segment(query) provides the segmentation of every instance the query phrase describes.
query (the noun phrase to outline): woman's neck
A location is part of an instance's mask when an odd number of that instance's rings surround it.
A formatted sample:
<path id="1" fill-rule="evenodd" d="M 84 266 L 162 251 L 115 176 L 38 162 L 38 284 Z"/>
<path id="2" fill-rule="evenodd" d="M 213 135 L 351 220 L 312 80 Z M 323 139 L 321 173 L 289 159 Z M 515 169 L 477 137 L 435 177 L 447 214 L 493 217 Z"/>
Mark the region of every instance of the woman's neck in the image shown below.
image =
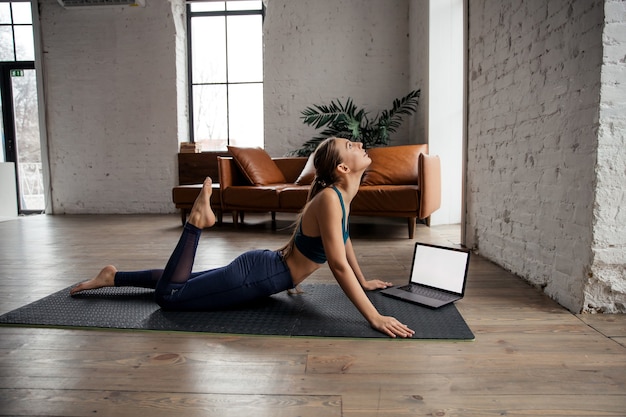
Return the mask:
<path id="1" fill-rule="evenodd" d="M 343 196 L 345 200 L 351 201 L 357 193 L 359 189 L 360 183 L 360 176 L 357 181 L 352 178 L 354 177 L 345 177 L 338 181 L 333 185 L 341 191 Z"/>

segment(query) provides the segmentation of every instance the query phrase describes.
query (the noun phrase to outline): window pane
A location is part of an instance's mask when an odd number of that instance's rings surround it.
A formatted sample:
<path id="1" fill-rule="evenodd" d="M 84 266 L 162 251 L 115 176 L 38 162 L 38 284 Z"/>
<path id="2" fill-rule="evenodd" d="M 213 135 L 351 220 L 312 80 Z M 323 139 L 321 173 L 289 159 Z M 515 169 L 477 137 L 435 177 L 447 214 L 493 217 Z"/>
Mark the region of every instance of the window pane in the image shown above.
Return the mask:
<path id="1" fill-rule="evenodd" d="M 225 36 L 225 17 L 220 16 L 218 17 L 192 17 L 192 65 L 193 83 L 215 83 L 226 82 L 226 59 Z"/>
<path id="2" fill-rule="evenodd" d="M 12 2 L 13 20 L 13 24 L 32 24 L 32 18 L 31 7 L 30 3 L 20 2 Z"/>
<path id="3" fill-rule="evenodd" d="M 202 144 L 202 150 L 225 150 L 228 142 L 227 119 L 227 98 L 225 85 L 200 85 L 193 87 L 193 103 L 194 125 L 194 141 Z"/>
<path id="4" fill-rule="evenodd" d="M 262 10 L 262 0 L 253 0 L 251 1 L 227 1 L 227 8 L 229 11 L 236 10 Z"/>
<path id="5" fill-rule="evenodd" d="M 15 33 L 16 51 L 16 60 L 21 61 L 34 61 L 34 46 L 33 31 L 32 26 L 15 26 L 14 29 Z"/>
<path id="6" fill-rule="evenodd" d="M 45 208 L 40 141 L 40 134 L 38 114 L 36 80 L 35 70 L 24 70 L 22 76 L 11 77 L 14 107 L 15 129 L 19 186 L 21 201 L 21 210 L 43 211 Z"/>
<path id="7" fill-rule="evenodd" d="M 228 16 L 228 68 L 229 82 L 262 82 L 263 78 L 262 51 L 262 19 L 260 15 L 251 15 L 247 16 Z"/>
<path id="8" fill-rule="evenodd" d="M 2 26 L 0 29 L 0 61 L 15 61 L 14 53 L 13 48 L 13 41 L 12 28 L 9 26 Z"/>
<path id="9" fill-rule="evenodd" d="M 0 3 L 0 24 L 11 24 L 12 22 L 11 20 L 10 5 L 9 3 Z"/>
<path id="10" fill-rule="evenodd" d="M 235 146 L 254 147 L 264 147 L 263 120 L 263 84 L 240 84 L 238 85 L 230 85 L 229 90 L 229 104 L 230 144 Z"/>
<path id="11" fill-rule="evenodd" d="M 200 12 L 221 11 L 225 11 L 225 1 L 208 1 L 210 2 L 196 3 L 191 3 L 190 8 L 191 12 Z"/>

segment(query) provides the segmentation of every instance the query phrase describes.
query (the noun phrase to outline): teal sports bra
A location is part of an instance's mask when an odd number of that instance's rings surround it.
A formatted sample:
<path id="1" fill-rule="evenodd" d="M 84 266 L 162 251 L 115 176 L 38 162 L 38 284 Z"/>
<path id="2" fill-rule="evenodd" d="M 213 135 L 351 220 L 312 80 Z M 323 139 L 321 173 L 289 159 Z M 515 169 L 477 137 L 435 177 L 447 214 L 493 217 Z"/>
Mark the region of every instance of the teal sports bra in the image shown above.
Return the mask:
<path id="1" fill-rule="evenodd" d="M 326 262 L 327 258 L 324 249 L 321 236 L 311 237 L 303 234 L 301 225 L 300 223 L 294 237 L 294 244 L 303 255 L 315 263 L 322 264 Z M 330 187 L 337 193 L 342 207 L 342 227 L 344 244 L 346 243 L 349 237 L 349 231 L 346 225 L 347 225 L 346 212 L 342 196 L 339 190 L 334 186 Z"/>

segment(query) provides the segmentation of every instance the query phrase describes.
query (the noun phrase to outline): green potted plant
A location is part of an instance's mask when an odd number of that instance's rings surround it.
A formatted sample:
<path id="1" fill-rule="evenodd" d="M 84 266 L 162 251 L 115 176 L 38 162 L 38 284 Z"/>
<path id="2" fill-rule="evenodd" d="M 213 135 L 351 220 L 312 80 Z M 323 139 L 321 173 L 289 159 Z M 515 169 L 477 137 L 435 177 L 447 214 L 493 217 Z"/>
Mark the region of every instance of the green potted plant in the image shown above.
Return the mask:
<path id="1" fill-rule="evenodd" d="M 316 129 L 323 129 L 319 135 L 304 143 L 302 147 L 293 153 L 299 156 L 309 156 L 321 141 L 330 136 L 336 136 L 362 142 L 365 149 L 389 144 L 389 134 L 395 132 L 401 125 L 403 116 L 413 114 L 417 109 L 420 90 L 413 90 L 405 96 L 399 99 L 394 99 L 391 110 L 385 110 L 372 119 L 368 117 L 368 112 L 357 107 L 349 97 L 343 104 L 340 100 L 333 100 L 327 105 L 312 105 L 301 112 L 303 121 L 307 125 L 312 126 Z"/>

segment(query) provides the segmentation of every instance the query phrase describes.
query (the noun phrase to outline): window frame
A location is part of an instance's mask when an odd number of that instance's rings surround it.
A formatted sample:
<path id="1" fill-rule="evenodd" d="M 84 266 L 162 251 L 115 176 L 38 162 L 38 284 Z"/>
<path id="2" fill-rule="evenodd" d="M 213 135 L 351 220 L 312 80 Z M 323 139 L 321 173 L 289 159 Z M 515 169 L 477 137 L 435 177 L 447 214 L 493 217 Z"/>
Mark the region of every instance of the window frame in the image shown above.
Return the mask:
<path id="1" fill-rule="evenodd" d="M 35 57 L 34 23 L 32 19 L 32 9 L 33 5 L 30 0 L 11 0 L 1 2 L 9 5 L 11 23 L 0 23 L 0 27 L 9 27 L 11 34 L 13 51 L 12 51 L 13 59 L 5 60 L 0 59 L 0 62 L 5 63 L 34 63 Z M 30 32 L 33 38 L 33 59 L 18 59 L 18 51 L 15 31 L 16 27 L 30 27 Z M 31 19 L 30 23 L 15 23 L 15 20 L 13 8 L 13 3 L 28 3 L 31 8 Z"/>
<path id="2" fill-rule="evenodd" d="M 264 2 L 261 2 L 261 9 L 247 10 L 228 10 L 226 6 L 224 11 L 191 11 L 192 2 L 187 2 L 186 9 L 187 57 L 187 71 L 188 103 L 189 142 L 195 143 L 194 107 L 193 92 L 194 86 L 199 85 L 226 85 L 226 96 L 227 108 L 226 113 L 227 145 L 231 142 L 230 134 L 229 85 L 254 84 L 264 84 L 264 79 L 259 82 L 229 82 L 228 77 L 228 67 L 226 71 L 226 83 L 200 83 L 194 84 L 193 79 L 193 61 L 191 32 L 192 24 L 192 18 L 197 17 L 225 17 L 226 21 L 225 28 L 225 33 L 226 45 L 228 45 L 228 16 L 238 16 L 261 15 L 262 26 L 265 20 L 266 8 Z M 226 48 L 226 63 L 228 63 L 228 48 Z M 195 3 L 204 3 L 200 0 Z M 205 2 L 211 2 L 211 0 Z"/>

